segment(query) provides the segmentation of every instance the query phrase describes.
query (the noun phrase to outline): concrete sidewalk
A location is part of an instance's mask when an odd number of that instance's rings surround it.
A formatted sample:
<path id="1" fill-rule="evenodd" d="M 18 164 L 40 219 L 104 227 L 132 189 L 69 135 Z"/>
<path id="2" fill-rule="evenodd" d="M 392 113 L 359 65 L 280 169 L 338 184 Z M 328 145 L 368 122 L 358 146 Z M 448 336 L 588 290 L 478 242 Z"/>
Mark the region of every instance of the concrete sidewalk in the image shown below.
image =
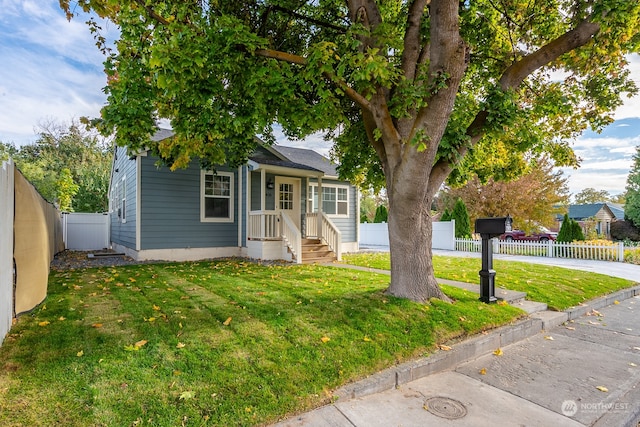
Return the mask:
<path id="1" fill-rule="evenodd" d="M 640 427 L 640 285 L 563 312 L 542 311 L 530 315 L 527 319 L 454 344 L 451 351 L 438 351 L 429 357 L 396 366 L 338 390 L 334 394 L 337 398 L 335 403 L 278 423 L 277 427 L 452 426 L 617 426 Z M 519 303 L 518 296 L 509 295 L 515 306 Z M 633 280 L 640 280 L 640 265 L 638 271 Z M 622 263 L 607 263 L 619 267 Z"/>

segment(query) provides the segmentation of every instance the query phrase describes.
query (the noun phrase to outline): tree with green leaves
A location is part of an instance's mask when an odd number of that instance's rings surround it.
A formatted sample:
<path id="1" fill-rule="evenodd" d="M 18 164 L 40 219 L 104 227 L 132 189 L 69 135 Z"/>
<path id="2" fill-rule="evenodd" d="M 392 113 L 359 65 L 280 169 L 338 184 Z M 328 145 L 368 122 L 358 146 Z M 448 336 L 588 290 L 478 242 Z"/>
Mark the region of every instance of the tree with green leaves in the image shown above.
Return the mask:
<path id="1" fill-rule="evenodd" d="M 17 147 L 7 145 L 1 150 L 11 154 L 17 166 L 23 174 L 46 200 L 57 204 L 61 210 L 75 212 L 105 212 L 108 207 L 108 189 L 112 157 L 109 143 L 97 134 L 86 130 L 79 122 L 69 124 L 49 122 L 40 124 L 38 128 L 39 135 L 35 143 Z"/>
<path id="2" fill-rule="evenodd" d="M 471 238 L 471 231 L 470 220 L 469 216 L 468 211 L 464 202 L 461 198 L 458 198 L 455 204 L 451 213 L 451 219 L 455 220 L 455 237 L 460 238 Z"/>
<path id="3" fill-rule="evenodd" d="M 379 205 L 376 209 L 374 220 L 373 222 L 376 223 L 386 223 L 388 220 L 388 211 L 385 205 Z"/>
<path id="4" fill-rule="evenodd" d="M 582 190 L 574 196 L 574 204 L 585 204 L 604 203 L 612 201 L 611 195 L 608 191 L 604 190 L 597 190 L 593 188 L 589 187 Z"/>
<path id="5" fill-rule="evenodd" d="M 635 227 L 640 228 L 640 146 L 636 146 L 636 152 L 633 157 L 633 164 L 627 179 L 626 193 L 625 206 L 624 210 L 625 214 L 625 219 L 631 221 Z"/>
<path id="6" fill-rule="evenodd" d="M 561 242 L 570 243 L 574 241 L 580 241 L 585 240 L 584 234 L 580 225 L 578 222 L 570 218 L 569 218 L 568 214 L 565 214 L 556 241 Z"/>
<path id="7" fill-rule="evenodd" d="M 451 221 L 452 217 L 451 213 L 446 207 L 440 219 L 440 221 Z"/>
<path id="8" fill-rule="evenodd" d="M 391 259 L 389 294 L 423 302 L 435 297 L 447 300 L 434 278 L 431 247 L 431 204 L 444 181 L 464 182 L 472 172 L 481 177 L 511 178 L 520 174 L 530 153 L 548 152 L 559 165 L 576 165 L 578 161 L 567 142 L 589 126 L 596 130 L 612 121 L 610 113 L 621 104 L 620 94 L 637 92 L 628 74 L 626 54 L 639 51 L 640 2 L 613 0 L 576 1 L 484 0 L 339 0 L 266 0 L 242 1 L 170 0 L 159 2 L 140 0 L 84 0 L 77 3 L 64 0 L 59 2 L 70 18 L 81 8 L 113 21 L 120 29 L 115 51 L 110 51 L 95 20 L 89 24 L 106 56 L 108 102 L 96 124 L 106 133 L 115 132 L 116 142 L 134 152 L 150 149 L 173 168 L 184 167 L 196 156 L 204 167 L 219 164 L 243 164 L 255 147 L 255 134 L 272 143 L 274 122 L 280 124 L 286 136 L 297 138 L 322 130 L 334 141 L 333 154 L 340 162 L 341 178 L 386 187 L 389 203 L 389 232 Z M 155 143 L 150 141 L 158 118 L 170 119 L 176 137 Z"/>

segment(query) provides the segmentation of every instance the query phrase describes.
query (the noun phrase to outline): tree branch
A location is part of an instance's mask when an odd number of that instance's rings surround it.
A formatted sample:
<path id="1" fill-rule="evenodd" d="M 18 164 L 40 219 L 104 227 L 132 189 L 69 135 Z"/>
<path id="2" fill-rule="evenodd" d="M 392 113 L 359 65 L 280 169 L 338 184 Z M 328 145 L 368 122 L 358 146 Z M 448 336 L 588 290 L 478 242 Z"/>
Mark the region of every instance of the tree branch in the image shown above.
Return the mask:
<path id="1" fill-rule="evenodd" d="M 324 76 L 345 93 L 347 97 L 358 104 L 362 108 L 371 111 L 372 106 L 368 100 L 348 85 L 344 80 L 340 79 L 332 73 L 324 72 Z M 308 65 L 308 60 L 301 56 L 271 49 L 256 49 L 254 54 L 267 58 L 275 59 L 281 61 L 304 66 Z"/>
<path id="2" fill-rule="evenodd" d="M 599 24 L 584 20 L 575 28 L 562 35 L 536 51 L 524 57 L 507 68 L 500 79 L 500 85 L 503 90 L 516 88 L 526 77 L 539 68 L 550 63 L 562 55 L 587 44 L 600 29 Z"/>
<path id="3" fill-rule="evenodd" d="M 147 6 L 144 0 L 136 0 L 136 3 L 147 11 L 148 14 L 154 19 L 160 23 L 164 25 L 168 25 L 171 23 L 170 22 L 160 15 L 155 12 L 151 6 Z"/>
<path id="4" fill-rule="evenodd" d="M 500 86 L 502 90 L 515 89 L 523 82 L 525 78 L 536 70 L 550 63 L 566 53 L 583 46 L 589 43 L 594 35 L 598 33 L 600 25 L 585 19 L 573 29 L 562 35 L 511 65 L 505 70 L 500 80 Z M 468 152 L 469 148 L 475 146 L 485 134 L 485 128 L 489 112 L 483 109 L 476 116 L 465 132 L 469 138 L 469 143 L 463 145 L 457 149 L 460 159 Z M 435 182 L 444 181 L 451 171 L 456 163 L 443 159 L 434 164 L 431 177 Z"/>
<path id="5" fill-rule="evenodd" d="M 417 73 L 421 48 L 420 37 L 420 27 L 425 8 L 430 0 L 413 0 L 409 8 L 407 20 L 407 28 L 405 34 L 403 46 L 404 46 L 401 61 L 402 69 L 407 80 L 413 80 Z"/>

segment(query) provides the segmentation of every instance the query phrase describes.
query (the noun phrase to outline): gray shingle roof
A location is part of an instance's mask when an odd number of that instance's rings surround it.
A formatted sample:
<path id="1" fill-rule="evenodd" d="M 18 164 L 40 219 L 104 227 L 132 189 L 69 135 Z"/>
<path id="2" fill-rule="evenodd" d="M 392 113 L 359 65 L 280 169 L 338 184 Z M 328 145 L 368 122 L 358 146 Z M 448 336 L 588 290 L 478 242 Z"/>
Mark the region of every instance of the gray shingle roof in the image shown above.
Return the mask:
<path id="1" fill-rule="evenodd" d="M 289 160 L 293 162 L 310 166 L 325 173 L 328 176 L 338 176 L 335 163 L 334 164 L 327 158 L 313 150 L 279 145 L 275 145 L 271 147 L 284 156 Z"/>
<path id="2" fill-rule="evenodd" d="M 258 150 L 256 150 L 256 155 L 249 157 L 253 160 L 259 163 L 305 170 L 325 172 L 323 173 L 328 176 L 338 176 L 336 166 L 330 160 L 313 150 L 279 145 L 274 145 L 270 148 L 280 153 L 279 154 L 287 160 L 270 159 Z M 172 130 L 160 128 L 150 139 L 156 142 L 175 136 Z"/>

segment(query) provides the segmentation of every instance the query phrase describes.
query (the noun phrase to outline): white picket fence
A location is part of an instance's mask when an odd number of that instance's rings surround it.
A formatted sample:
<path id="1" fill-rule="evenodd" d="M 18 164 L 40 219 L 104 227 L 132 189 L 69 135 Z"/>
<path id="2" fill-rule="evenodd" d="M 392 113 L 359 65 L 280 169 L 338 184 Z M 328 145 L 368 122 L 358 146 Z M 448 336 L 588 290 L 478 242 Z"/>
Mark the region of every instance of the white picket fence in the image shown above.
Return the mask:
<path id="1" fill-rule="evenodd" d="M 504 241 L 496 239 L 492 239 L 493 253 L 501 254 L 564 258 L 595 260 L 624 262 L 624 252 L 625 248 L 622 242 L 615 243 L 611 245 L 597 244 L 585 242 L 579 243 L 563 243 L 551 241 L 545 242 L 511 241 Z M 455 250 L 469 252 L 481 252 L 481 240 L 467 239 L 461 239 L 455 238 Z"/>

